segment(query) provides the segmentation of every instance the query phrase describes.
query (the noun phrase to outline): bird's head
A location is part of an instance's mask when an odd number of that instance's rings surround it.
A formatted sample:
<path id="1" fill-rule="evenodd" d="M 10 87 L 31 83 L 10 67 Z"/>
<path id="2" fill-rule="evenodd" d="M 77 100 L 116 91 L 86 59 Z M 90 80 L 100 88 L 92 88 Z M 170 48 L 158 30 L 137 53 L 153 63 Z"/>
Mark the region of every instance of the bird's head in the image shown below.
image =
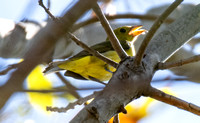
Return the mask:
<path id="1" fill-rule="evenodd" d="M 117 36 L 118 40 L 123 41 L 130 41 L 130 42 L 135 40 L 137 36 L 138 36 L 143 33 L 147 31 L 145 29 L 141 29 L 142 27 L 142 25 L 137 25 L 135 26 L 126 26 L 120 27 L 114 30 L 115 35 Z M 108 38 L 107 39 L 108 41 Z"/>

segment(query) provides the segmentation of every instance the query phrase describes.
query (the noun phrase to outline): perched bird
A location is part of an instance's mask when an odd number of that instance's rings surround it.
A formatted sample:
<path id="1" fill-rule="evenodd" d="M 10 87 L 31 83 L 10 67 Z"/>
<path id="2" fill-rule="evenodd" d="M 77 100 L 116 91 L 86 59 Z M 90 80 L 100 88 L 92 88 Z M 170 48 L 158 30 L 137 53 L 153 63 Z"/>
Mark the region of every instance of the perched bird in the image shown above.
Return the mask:
<path id="1" fill-rule="evenodd" d="M 44 72 L 45 74 L 47 73 L 54 72 L 62 70 L 67 70 L 65 74 L 66 76 L 70 76 L 77 79 L 89 80 L 102 81 L 106 81 L 110 79 L 112 75 L 112 72 L 116 71 L 115 70 L 115 68 L 109 65 L 108 64 L 87 52 L 87 51 L 84 50 L 70 58 L 64 61 L 51 62 Z M 126 26 L 120 27 L 114 30 L 114 32 L 120 43 L 127 54 L 131 56 L 135 55 L 133 47 L 133 43 L 139 35 L 146 31 L 147 30 L 141 29 L 141 25 L 138 26 Z M 116 52 L 113 48 L 108 38 L 103 42 L 90 47 L 100 53 L 116 62 L 117 62 L 121 61 Z"/>

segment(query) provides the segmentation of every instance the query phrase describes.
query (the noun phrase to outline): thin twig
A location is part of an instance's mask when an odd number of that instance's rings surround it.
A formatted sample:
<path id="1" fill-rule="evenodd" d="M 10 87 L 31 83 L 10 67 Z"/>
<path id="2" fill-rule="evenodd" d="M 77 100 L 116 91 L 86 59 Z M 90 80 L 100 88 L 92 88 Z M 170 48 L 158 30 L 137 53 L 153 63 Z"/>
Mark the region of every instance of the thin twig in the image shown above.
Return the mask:
<path id="1" fill-rule="evenodd" d="M 24 58 L 24 61 L 19 64 L 17 68 L 12 74 L 9 78 L 4 85 L 0 86 L 0 95 L 1 99 L 0 104 L 0 108 L 1 108 L 5 105 L 8 100 L 12 95 L 12 94 L 23 87 L 23 83 L 25 79 L 32 70 L 39 64 L 43 63 L 46 57 L 48 57 L 52 51 L 52 50 L 55 45 L 57 40 L 61 37 L 65 35 L 65 33 L 69 31 L 72 27 L 75 22 L 87 11 L 98 1 L 94 0 L 86 0 L 82 1 L 83 0 L 76 2 L 76 4 L 71 7 L 61 18 L 61 21 L 64 23 L 58 24 L 54 22 L 50 22 L 43 28 L 37 32 L 32 40 L 34 42 L 25 54 L 23 58 Z M 73 13 L 73 16 L 71 16 L 71 13 Z M 86 6 L 85 2 L 86 3 L 88 4 Z"/>
<path id="2" fill-rule="evenodd" d="M 75 90 L 78 89 L 74 86 L 62 76 L 60 72 L 57 72 L 55 73 L 60 80 L 62 80 L 62 81 L 66 86 L 67 88 Z"/>
<path id="3" fill-rule="evenodd" d="M 76 44 L 83 48 L 83 49 L 87 51 L 93 55 L 97 57 L 110 65 L 116 68 L 118 65 L 119 64 L 115 62 L 99 53 L 99 52 L 92 49 L 82 42 L 74 35 L 72 33 L 68 32 L 69 37 L 74 41 L 76 42 Z M 54 21 L 58 21 L 58 19 L 54 17 L 51 13 L 43 4 L 44 3 L 40 3 L 41 5 L 45 10 L 45 12 L 46 10 L 48 15 L 49 13 L 49 15 Z M 42 2 L 41 0 L 39 1 Z"/>
<path id="4" fill-rule="evenodd" d="M 129 18 L 134 19 L 149 20 L 155 20 L 159 17 L 156 15 L 145 15 L 135 14 L 131 14 L 127 13 L 129 14 L 125 14 L 109 15 L 105 15 L 105 16 L 108 20 L 121 19 L 131 19 Z M 93 17 L 85 21 L 81 22 L 78 23 L 73 26 L 72 31 L 73 32 L 78 29 L 80 28 L 88 25 L 99 21 L 97 17 L 95 17 L 97 16 Z M 170 23 L 174 21 L 173 19 L 169 18 L 168 17 L 165 21 L 165 23 Z"/>
<path id="5" fill-rule="evenodd" d="M 6 74 L 11 70 L 16 68 L 19 63 L 15 64 L 13 64 L 8 66 L 7 68 L 2 71 L 0 71 L 0 75 L 5 75 Z"/>
<path id="6" fill-rule="evenodd" d="M 123 59 L 127 57 L 128 56 L 124 50 L 123 49 L 115 35 L 110 25 L 109 24 L 109 23 L 105 16 L 101 10 L 98 4 L 96 3 L 93 8 L 93 9 L 101 23 L 107 34 L 110 40 L 113 47 L 117 53 L 120 58 Z"/>
<path id="7" fill-rule="evenodd" d="M 69 88 L 68 90 L 65 86 L 65 88 L 53 88 L 50 90 L 34 90 L 30 89 L 26 90 L 27 89 L 20 90 L 17 92 L 30 92 L 35 93 L 33 92 L 38 93 L 54 93 L 59 92 L 57 93 L 64 92 L 69 92 Z M 87 87 L 85 88 L 78 88 L 75 90 L 80 91 L 86 91 L 90 90 L 103 89 L 103 87 L 90 87 L 92 88 Z"/>
<path id="8" fill-rule="evenodd" d="M 25 92 L 28 93 L 26 92 L 35 93 L 52 93 L 59 92 L 57 93 L 64 92 L 69 92 L 69 89 L 65 88 L 67 89 L 58 89 L 44 90 L 36 90 L 30 89 L 26 90 L 28 89 L 19 90 L 19 92 Z"/>
<path id="9" fill-rule="evenodd" d="M 196 62 L 200 61 L 200 55 L 196 55 L 185 59 L 174 62 L 159 63 L 158 64 L 158 69 L 164 70 L 162 69 L 168 69 L 173 67 L 177 67 L 187 64 Z"/>
<path id="10" fill-rule="evenodd" d="M 96 89 L 101 90 L 104 88 L 104 87 L 105 86 L 101 87 L 85 87 L 77 88 L 78 91 L 93 90 L 98 90 Z"/>
<path id="11" fill-rule="evenodd" d="M 170 79 L 166 78 L 168 79 L 162 79 L 152 80 L 151 83 L 159 82 L 168 81 L 173 81 L 174 84 L 174 80 L 176 82 L 180 82 L 188 80 L 187 78 L 168 78 Z"/>
<path id="12" fill-rule="evenodd" d="M 150 41 L 154 35 L 157 30 L 163 22 L 169 15 L 183 0 L 177 0 L 171 4 L 165 11 L 165 12 L 161 14 L 161 15 L 155 22 L 150 29 L 143 41 L 139 49 L 137 54 L 136 55 L 134 64 L 137 66 L 141 64 L 142 59 L 144 55 L 144 51 L 145 52 L 148 45 Z"/>
<path id="13" fill-rule="evenodd" d="M 62 80 L 62 81 L 66 86 L 68 90 L 69 94 L 70 93 L 78 99 L 80 98 L 80 96 L 76 91 L 77 88 L 75 87 L 68 81 L 58 72 L 55 73 L 60 80 Z"/>
<path id="14" fill-rule="evenodd" d="M 97 57 L 110 65 L 116 68 L 118 65 L 119 64 L 110 59 L 104 56 L 97 51 L 96 51 L 93 49 L 92 49 L 85 44 L 81 41 L 74 35 L 70 33 L 68 33 L 71 39 L 76 42 L 76 44 L 83 48 L 83 49 L 87 51 L 93 55 Z"/>
<path id="15" fill-rule="evenodd" d="M 63 92 L 69 92 L 69 89 L 65 87 L 54 87 L 56 88 L 52 88 L 51 90 L 40 90 L 36 89 L 38 90 L 33 89 L 35 90 L 31 89 L 26 90 L 28 89 L 25 89 L 19 90 L 19 92 L 31 92 L 35 93 L 33 92 L 38 93 L 48 93 Z M 81 87 L 83 88 L 78 88 L 75 90 L 80 91 L 84 91 L 87 90 L 85 91 L 91 90 L 102 89 L 105 87 Z"/>
<path id="16" fill-rule="evenodd" d="M 66 85 L 67 89 L 66 88 L 67 92 L 68 92 L 78 99 L 80 98 L 80 95 L 75 91 L 76 89 L 76 87 L 75 87 L 70 83 L 58 72 L 56 72 L 56 74 L 61 81 L 62 79 L 62 82 Z M 43 6 L 43 8 L 47 13 L 53 20 L 58 22 L 58 19 L 57 18 L 53 16 L 49 10 L 50 5 L 50 1 L 48 1 L 48 8 L 45 7 L 42 0 L 39 0 L 39 4 L 42 8 Z M 45 90 L 42 90 L 44 91 L 40 91 L 43 92 L 49 92 Z M 51 90 L 52 93 L 52 91 L 56 92 L 59 90 L 54 91 L 56 90 Z"/>
<path id="17" fill-rule="evenodd" d="M 70 103 L 65 107 L 60 108 L 56 107 L 49 107 L 45 108 L 48 110 L 46 111 L 59 112 L 65 112 L 69 110 L 70 109 L 75 109 L 73 108 L 77 105 L 80 105 L 93 98 L 97 96 L 96 95 L 100 92 L 94 92 L 94 93 L 83 98 L 81 98 L 76 101 L 72 103 Z"/>
<path id="18" fill-rule="evenodd" d="M 44 9 L 47 14 L 55 21 L 58 19 L 52 15 L 54 14 L 51 14 L 51 11 L 50 13 L 49 8 L 46 8 L 43 3 L 43 0 L 39 0 L 38 2 L 40 6 Z"/>
<path id="19" fill-rule="evenodd" d="M 96 51 L 90 48 L 85 44 L 81 42 L 78 38 L 69 32 L 68 33 L 69 37 L 74 41 L 76 42 L 76 44 L 80 46 L 87 51 L 97 57 L 101 57 L 99 58 L 102 59 L 102 60 L 116 68 L 118 65 L 117 63 L 106 57 L 102 55 Z M 61 22 L 59 20 L 52 15 L 50 11 L 46 9 L 47 8 L 43 5 L 42 7 L 48 11 L 48 14 L 51 14 L 52 19 L 57 22 Z M 107 84 L 98 80 L 93 80 L 96 82 L 106 85 Z M 72 90 L 71 89 L 71 93 L 75 94 L 76 98 L 77 96 L 77 94 Z M 60 78 L 60 75 L 59 76 Z"/>
<path id="20" fill-rule="evenodd" d="M 150 88 L 149 94 L 146 96 L 148 96 L 155 99 L 163 102 L 174 106 L 181 109 L 185 110 L 200 116 L 200 107 L 197 106 L 193 104 L 180 99 L 171 95 L 165 93 L 155 88 Z"/>

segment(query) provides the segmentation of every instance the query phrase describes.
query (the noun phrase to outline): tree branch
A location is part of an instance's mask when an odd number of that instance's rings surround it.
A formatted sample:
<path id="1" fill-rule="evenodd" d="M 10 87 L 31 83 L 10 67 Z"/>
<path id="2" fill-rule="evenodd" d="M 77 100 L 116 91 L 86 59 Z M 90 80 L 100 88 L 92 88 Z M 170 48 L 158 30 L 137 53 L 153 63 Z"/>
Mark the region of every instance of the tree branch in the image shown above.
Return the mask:
<path id="1" fill-rule="evenodd" d="M 67 87 L 70 89 L 74 90 L 78 89 L 74 86 L 62 76 L 60 72 L 57 72 L 55 73 L 60 80 L 62 80 L 62 81 L 66 86 Z"/>
<path id="2" fill-rule="evenodd" d="M 129 18 L 135 19 L 148 20 L 152 20 L 152 21 L 157 19 L 159 17 L 156 15 L 144 15 L 136 14 L 132 14 L 126 13 L 128 14 L 124 14 L 110 15 L 105 15 L 105 16 L 108 20 L 121 19 L 131 19 Z M 91 18 L 85 21 L 81 22 L 78 23 L 73 26 L 72 31 L 73 32 L 78 29 L 80 28 L 88 25 L 99 21 L 97 17 L 92 17 L 94 18 Z M 168 17 L 165 21 L 166 23 L 170 23 L 174 21 L 173 19 L 169 18 Z"/>
<path id="3" fill-rule="evenodd" d="M 171 80 L 172 83 L 176 82 L 180 82 L 188 80 L 187 78 L 171 78 L 167 77 L 167 78 L 155 80 L 152 80 L 151 83 L 160 82 L 169 81 L 170 82 Z"/>
<path id="4" fill-rule="evenodd" d="M 110 59 L 101 54 L 97 51 L 96 51 L 93 49 L 92 49 L 85 44 L 77 38 L 77 37 L 70 33 L 68 33 L 70 38 L 78 45 L 84 49 L 85 50 L 92 54 L 92 55 L 97 57 L 98 58 L 102 60 L 108 64 L 116 68 L 118 65 L 119 64 Z"/>
<path id="5" fill-rule="evenodd" d="M 55 21 L 58 19 L 54 17 L 52 13 L 51 15 L 51 11 L 50 13 L 49 8 L 46 8 L 43 3 L 43 0 L 39 0 L 38 2 L 40 6 L 44 9 L 47 14 Z M 49 3 L 49 5 L 50 5 L 50 4 Z"/>
<path id="6" fill-rule="evenodd" d="M 151 90 L 150 82 L 155 72 L 155 67 L 158 62 L 165 60 L 185 43 L 200 30 L 200 15 L 199 17 L 200 9 L 200 3 L 190 11 L 181 17 L 171 24 L 159 34 L 155 36 L 149 44 L 145 53 L 146 53 L 144 58 L 142 64 L 138 66 L 134 66 L 134 58 L 129 57 L 122 61 L 120 63 L 117 70 L 101 93 L 99 93 L 91 103 L 83 108 L 71 121 L 71 123 L 84 122 L 102 123 L 107 122 L 112 117 L 118 113 L 122 112 L 122 108 L 131 101 L 143 95 L 148 95 L 150 88 Z M 195 106 L 188 105 L 194 108 Z"/>
<path id="7" fill-rule="evenodd" d="M 72 95 L 78 99 L 80 98 L 80 96 L 76 91 L 77 88 L 75 87 L 68 81 L 58 72 L 55 73 L 60 80 L 62 80 L 62 82 L 67 86 L 65 87 L 69 90 L 67 91 L 72 94 Z"/>
<path id="8" fill-rule="evenodd" d="M 135 65 L 140 65 L 145 52 L 148 45 L 155 33 L 160 26 L 169 15 L 183 0 L 177 0 L 169 6 L 165 11 L 165 12 L 160 15 L 160 16 L 154 23 L 147 34 L 142 43 L 140 47 L 136 56 L 135 57 Z"/>
<path id="9" fill-rule="evenodd" d="M 71 33 L 69 32 L 67 33 L 68 35 L 74 42 L 85 50 L 92 54 L 92 55 L 97 57 L 110 65 L 116 68 L 118 65 L 119 64 L 110 59 L 104 56 L 97 51 L 96 51 L 93 49 L 92 49 L 85 44 L 81 41 L 74 35 Z M 43 5 L 42 0 L 40 0 L 40 4 L 45 10 L 54 21 L 58 21 L 58 19 L 54 17 L 48 9 Z"/>
<path id="10" fill-rule="evenodd" d="M 122 62 L 119 66 L 117 70 L 113 75 L 111 79 L 101 93 L 98 94 L 93 101 L 79 112 L 71 121 L 71 123 L 75 123 L 79 121 L 84 122 L 88 122 L 88 123 L 92 122 L 97 123 L 95 122 L 105 123 L 103 122 L 108 122 L 109 119 L 118 113 L 123 112 L 125 112 L 124 107 L 127 104 L 134 99 L 139 98 L 149 86 L 151 79 L 151 75 L 149 74 L 153 72 L 153 69 L 147 68 L 144 71 L 142 67 L 134 67 L 133 69 L 133 62 L 134 58 L 132 58 L 128 57 L 127 59 Z"/>
<path id="11" fill-rule="evenodd" d="M 30 89 L 26 90 L 28 89 L 19 90 L 18 92 L 22 92 L 31 93 L 54 93 L 59 92 L 57 93 L 64 92 L 69 92 L 70 90 L 66 88 L 64 89 L 56 89 L 46 90 L 42 90 Z"/>
<path id="12" fill-rule="evenodd" d="M 110 25 L 109 24 L 109 23 L 105 16 L 101 10 L 98 4 L 96 3 L 94 7 L 93 8 L 93 9 L 101 23 L 107 34 L 110 40 L 113 47 L 117 53 L 120 58 L 123 59 L 127 57 L 128 56 L 124 50 L 123 49 L 114 33 Z"/>
<path id="13" fill-rule="evenodd" d="M 190 57 L 186 59 L 181 60 L 174 62 L 168 62 L 162 63 L 158 63 L 158 69 L 164 70 L 162 69 L 168 69 L 173 67 L 177 67 L 187 64 L 196 62 L 200 61 L 200 55 L 196 55 L 191 57 Z"/>
<path id="14" fill-rule="evenodd" d="M 24 61 L 18 66 L 17 70 L 13 72 L 13 73 L 9 79 L 6 83 L 6 84 L 0 87 L 0 97 L 1 99 L 0 104 L 0 108 L 2 108 L 6 102 L 13 93 L 21 88 L 24 80 L 35 66 L 43 62 L 49 55 L 51 53 L 56 42 L 60 37 L 64 36 L 65 33 L 69 31 L 74 23 L 89 9 L 96 3 L 96 0 L 85 0 L 83 1 L 81 0 L 75 4 L 61 19 L 62 23 L 49 22 L 46 26 L 37 33 L 33 39 L 32 39 L 34 43 L 30 49 L 26 53 L 24 57 Z M 87 1 L 87 5 L 85 4 Z"/>
<path id="15" fill-rule="evenodd" d="M 0 75 L 4 75 L 8 73 L 10 70 L 15 69 L 18 65 L 19 63 L 15 64 L 12 64 L 10 65 L 5 69 L 1 71 L 0 70 Z"/>
<path id="16" fill-rule="evenodd" d="M 94 93 L 83 98 L 81 98 L 76 101 L 72 103 L 69 103 L 66 107 L 62 108 L 54 107 L 47 107 L 47 111 L 58 112 L 66 112 L 70 109 L 73 109 L 76 105 L 80 105 L 91 99 L 95 97 L 99 92 L 94 92 Z"/>
<path id="17" fill-rule="evenodd" d="M 56 87 L 49 90 L 40 90 L 36 89 L 38 90 L 33 89 L 35 90 L 30 89 L 26 90 L 26 89 L 19 90 L 18 92 L 30 92 L 43 93 L 47 93 L 62 92 L 67 92 L 70 90 L 68 89 L 67 88 L 62 86 L 63 87 Z M 78 88 L 75 90 L 80 91 L 85 91 L 86 89 L 86 91 L 90 90 L 94 90 L 98 89 L 99 90 L 100 89 L 101 90 L 104 88 L 102 87 L 83 87 L 85 88 L 81 87 L 83 88 Z"/>
<path id="18" fill-rule="evenodd" d="M 163 102 L 176 107 L 190 112 L 200 116 L 200 107 L 197 106 L 193 104 L 180 99 L 171 95 L 169 95 L 157 89 L 153 88 L 151 88 L 149 92 L 149 95 L 148 96 L 155 99 Z"/>
<path id="19" fill-rule="evenodd" d="M 14 22 L 10 23 L 9 21 L 4 21 L 0 23 L 11 25 L 12 24 L 13 26 L 16 25 L 15 29 L 19 25 L 25 28 L 26 32 L 24 31 L 13 31 L 16 29 L 12 30 L 11 33 L 14 36 L 11 36 L 15 41 L 15 45 L 9 45 L 10 43 L 13 44 L 12 40 L 6 40 L 11 38 L 9 32 L 8 32 L 6 36 L 2 37 L 0 49 L 0 56 L 6 58 L 22 58 L 25 53 L 31 46 L 33 42 L 29 39 L 28 40 L 27 35 L 32 35 L 44 26 L 42 26 L 45 22 L 41 25 L 39 22 L 35 22 L 30 20 L 23 20 L 23 21 L 19 23 L 20 24 L 15 24 Z M 60 43 L 56 44 L 55 51 L 53 57 L 57 59 L 60 59 L 68 57 L 73 53 L 79 49 L 79 48 L 75 50 L 72 50 L 75 46 L 69 38 L 66 39 L 64 35 L 64 37 L 60 39 L 59 40 Z M 146 15 L 124 14 L 121 14 L 112 16 L 107 15 L 108 19 L 116 19 L 121 18 L 130 19 L 127 17 L 134 18 L 145 19 L 150 20 L 154 20 L 158 17 L 154 15 Z M 85 26 L 84 21 L 73 25 L 71 32 L 73 32 L 78 29 L 81 27 L 78 27 L 77 26 L 82 23 L 84 24 L 81 26 Z M 169 19 L 169 21 L 166 20 L 165 22 L 169 23 L 173 21 L 172 19 Z M 95 19 L 97 23 L 98 19 L 99 18 L 95 17 L 90 19 Z M 92 44 L 95 44 L 93 43 L 97 41 L 96 40 L 92 40 Z M 34 26 L 34 28 L 31 28 L 30 30 L 29 26 Z M 80 30 L 76 33 L 80 34 Z M 91 24 L 86 22 L 86 25 Z M 114 25 L 119 25 L 118 23 Z M 25 38 L 20 38 L 20 37 L 24 37 Z M 50 17 L 49 14 L 48 17 Z M 20 29 L 20 28 L 21 27 L 17 28 Z M 75 29 L 76 27 L 78 28 L 76 29 Z M 9 47 L 7 46 L 8 44 L 9 46 Z M 9 49 L 9 53 L 8 51 Z"/>
<path id="20" fill-rule="evenodd" d="M 175 20 L 172 24 L 168 25 L 164 30 L 153 38 L 149 44 L 145 53 L 147 55 L 144 57 L 148 57 L 147 53 L 148 54 L 152 54 L 157 55 L 157 58 L 159 62 L 162 62 L 166 60 L 178 50 L 182 45 L 186 43 L 196 34 L 200 31 L 200 23 L 198 14 L 200 10 L 200 5 L 196 5 L 195 7 L 183 15 L 179 18 Z"/>

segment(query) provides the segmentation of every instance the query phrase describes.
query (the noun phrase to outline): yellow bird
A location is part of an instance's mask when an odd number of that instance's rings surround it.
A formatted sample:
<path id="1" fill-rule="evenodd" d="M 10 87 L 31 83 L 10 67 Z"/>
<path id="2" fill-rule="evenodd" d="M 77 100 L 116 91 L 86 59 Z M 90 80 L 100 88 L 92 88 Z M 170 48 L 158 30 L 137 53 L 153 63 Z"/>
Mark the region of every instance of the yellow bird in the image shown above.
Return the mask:
<path id="1" fill-rule="evenodd" d="M 46 73 L 55 72 L 61 70 L 67 70 L 65 74 L 66 76 L 70 76 L 77 79 L 89 80 L 102 81 L 106 81 L 110 79 L 112 75 L 112 74 L 116 69 L 108 64 L 87 52 L 87 51 L 84 50 L 70 58 L 64 61 L 51 62 L 44 72 L 46 75 Z M 134 52 L 133 43 L 137 37 L 141 34 L 147 30 L 141 29 L 141 25 L 138 26 L 126 26 L 120 27 L 114 30 L 114 32 L 120 43 L 127 54 L 131 56 L 135 55 Z M 103 42 L 90 47 L 100 53 L 116 62 L 120 62 L 120 59 L 115 51 L 112 46 L 108 38 Z"/>

